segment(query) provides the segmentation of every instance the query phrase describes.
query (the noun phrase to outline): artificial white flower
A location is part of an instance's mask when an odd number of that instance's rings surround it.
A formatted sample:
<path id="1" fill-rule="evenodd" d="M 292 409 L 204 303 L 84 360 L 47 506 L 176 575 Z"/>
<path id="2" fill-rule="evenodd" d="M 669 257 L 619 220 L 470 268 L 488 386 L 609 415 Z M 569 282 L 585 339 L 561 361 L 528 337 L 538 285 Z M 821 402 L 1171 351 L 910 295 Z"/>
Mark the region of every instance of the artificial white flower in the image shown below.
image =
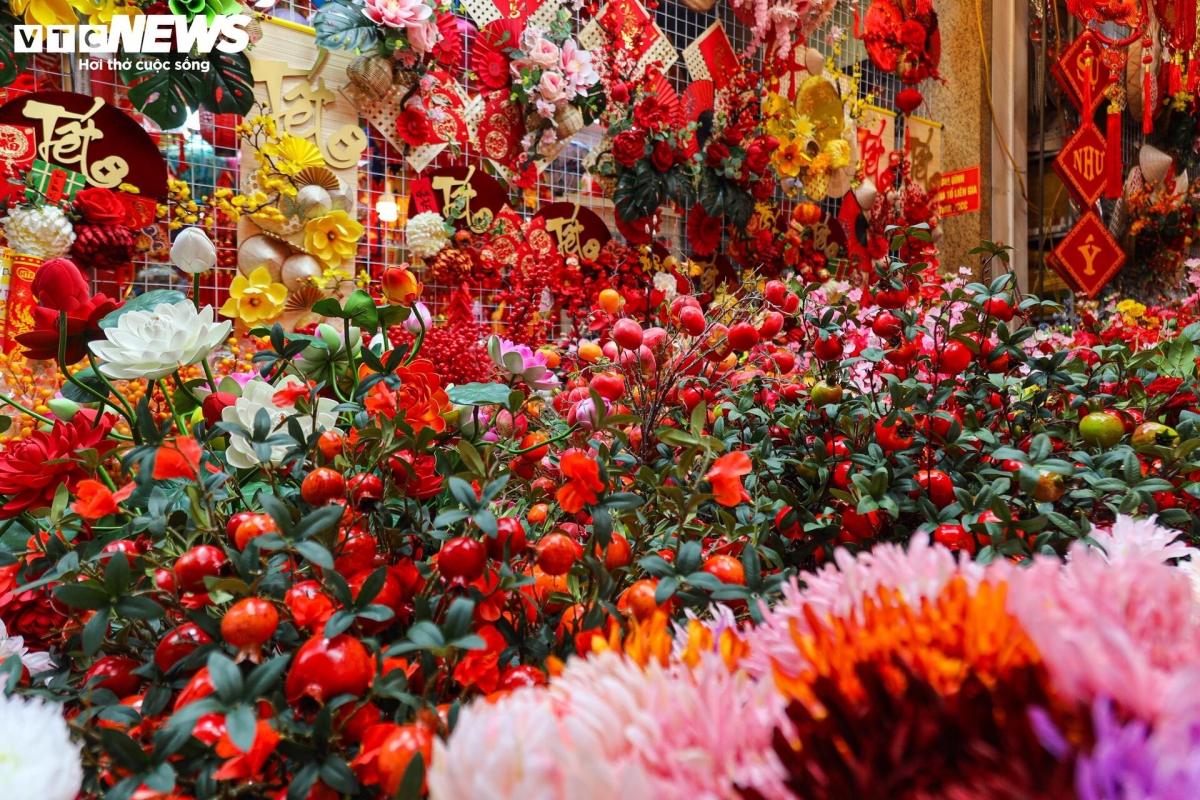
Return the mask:
<path id="1" fill-rule="evenodd" d="M 653 287 L 664 293 L 664 301 L 668 303 L 675 299 L 678 295 L 677 286 L 677 281 L 673 274 L 664 271 L 655 274 L 653 280 Z"/>
<path id="2" fill-rule="evenodd" d="M 272 434 L 287 432 L 287 418 L 295 417 L 306 436 L 314 431 L 312 413 L 300 414 L 293 405 L 279 406 L 272 400 L 278 391 L 302 382 L 294 376 L 288 376 L 275 385 L 256 377 L 242 386 L 242 394 L 233 405 L 222 409 L 222 421 L 230 423 L 236 423 L 252 431 L 259 409 L 265 409 L 270 417 Z M 230 465 L 240 469 L 256 467 L 264 464 L 246 437 L 231 434 L 226 451 L 226 456 Z M 337 404 L 333 399 L 321 398 L 317 402 L 316 422 L 320 428 L 333 429 L 336 422 L 336 415 L 333 411 Z M 280 465 L 288 448 L 283 445 L 271 447 L 270 465 Z"/>
<path id="3" fill-rule="evenodd" d="M 217 252 L 215 246 L 204 232 L 200 228 L 190 227 L 179 232 L 170 250 L 170 261 L 183 272 L 193 275 L 201 274 L 213 268 L 217 262 Z"/>
<path id="4" fill-rule="evenodd" d="M 232 329 L 232 321 L 215 322 L 214 308 L 206 305 L 199 313 L 191 302 L 162 303 L 150 311 L 128 311 L 121 316 L 116 326 L 105 330 L 105 341 L 91 342 L 91 353 L 104 361 L 98 369 L 109 378 L 157 380 L 172 374 L 181 367 L 199 363 L 215 348 L 227 339 Z"/>
<path id="5" fill-rule="evenodd" d="M 33 207 L 15 206 L 0 220 L 10 247 L 18 253 L 29 255 L 46 260 L 66 255 L 76 238 L 71 222 L 60 208 L 52 204 Z"/>
<path id="6" fill-rule="evenodd" d="M 450 234 L 441 215 L 435 212 L 424 212 L 414 216 L 408 221 L 405 232 L 408 249 L 414 256 L 425 259 L 433 258 L 450 242 Z"/>
<path id="7" fill-rule="evenodd" d="M 31 652 L 24 644 L 22 636 L 8 636 L 5 624 L 0 619 L 0 665 L 13 655 L 20 657 L 22 663 L 31 675 L 47 670 L 53 665 L 49 653 L 41 652 Z"/>
<path id="8" fill-rule="evenodd" d="M 0 798 L 7 800 L 74 800 L 80 790 L 83 776 L 78 745 L 71 741 L 68 728 L 58 705 L 46 703 L 39 698 L 26 698 L 15 695 L 7 698 L 0 696 Z"/>

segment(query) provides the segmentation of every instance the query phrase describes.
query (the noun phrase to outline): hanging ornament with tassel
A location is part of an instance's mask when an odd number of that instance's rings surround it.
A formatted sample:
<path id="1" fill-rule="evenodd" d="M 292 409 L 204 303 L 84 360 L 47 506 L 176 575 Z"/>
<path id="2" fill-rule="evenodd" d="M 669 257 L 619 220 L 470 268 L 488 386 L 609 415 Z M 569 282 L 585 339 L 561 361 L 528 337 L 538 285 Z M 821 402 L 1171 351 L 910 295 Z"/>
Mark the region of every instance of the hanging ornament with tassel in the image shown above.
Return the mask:
<path id="1" fill-rule="evenodd" d="M 1186 86 L 1189 92 L 1194 90 L 1194 84 L 1197 78 L 1194 47 L 1196 43 L 1197 0 L 1154 0 L 1153 7 L 1166 44 L 1170 51 L 1167 70 L 1167 94 L 1172 98 L 1182 93 Z M 1184 61 L 1185 55 L 1189 57 L 1188 72 L 1186 84 L 1184 80 Z"/>

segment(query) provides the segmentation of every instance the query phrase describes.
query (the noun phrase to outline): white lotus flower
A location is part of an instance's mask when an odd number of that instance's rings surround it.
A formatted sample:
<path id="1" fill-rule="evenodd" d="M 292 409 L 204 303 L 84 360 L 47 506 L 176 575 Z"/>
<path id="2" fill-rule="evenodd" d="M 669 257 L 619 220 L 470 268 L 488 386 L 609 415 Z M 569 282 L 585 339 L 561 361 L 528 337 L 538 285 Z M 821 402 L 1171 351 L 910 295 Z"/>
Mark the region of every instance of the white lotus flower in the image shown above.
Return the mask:
<path id="1" fill-rule="evenodd" d="M 252 379 L 242 387 L 242 393 L 235 404 L 222 409 L 222 418 L 224 422 L 239 424 L 249 431 L 253 430 L 254 422 L 259 410 L 264 408 L 271 418 L 271 433 L 287 433 L 287 418 L 295 417 L 306 436 L 313 432 L 313 413 L 301 414 L 293 405 L 277 406 L 273 399 L 277 391 L 302 382 L 294 376 L 289 376 L 275 385 L 258 378 Z M 250 441 L 241 435 L 231 435 L 225 452 L 230 466 L 241 469 L 260 466 L 264 463 L 255 452 Z M 337 416 L 333 411 L 337 404 L 333 399 L 321 398 L 317 402 L 316 422 L 320 428 L 334 429 Z M 270 465 L 277 465 L 282 463 L 287 447 L 280 445 L 271 448 Z"/>
<path id="2" fill-rule="evenodd" d="M 190 227 L 182 230 L 177 236 L 170 250 L 170 261 L 183 272 L 193 275 L 201 274 L 213 268 L 217 262 L 217 250 L 206 234 L 198 228 Z"/>
<path id="3" fill-rule="evenodd" d="M 78 745 L 71 741 L 68 727 L 57 705 L 46 703 L 39 698 L 26 698 L 15 695 L 7 698 L 0 696 L 0 796 L 6 800 L 74 800 L 80 790 L 83 776 Z"/>
<path id="4" fill-rule="evenodd" d="M 8 636 L 5 624 L 0 619 L 0 665 L 13 655 L 17 655 L 31 675 L 47 670 L 53 665 L 49 653 L 41 652 L 32 652 L 24 645 L 23 636 Z"/>
<path id="5" fill-rule="evenodd" d="M 232 321 L 216 322 L 213 307 L 205 306 L 199 313 L 190 302 L 160 304 L 151 311 L 128 311 L 121 316 L 117 326 L 105 330 L 106 341 L 91 342 L 90 347 L 93 354 L 104 361 L 98 369 L 109 378 L 156 380 L 170 375 L 181 367 L 198 363 L 227 338 L 232 330 Z"/>

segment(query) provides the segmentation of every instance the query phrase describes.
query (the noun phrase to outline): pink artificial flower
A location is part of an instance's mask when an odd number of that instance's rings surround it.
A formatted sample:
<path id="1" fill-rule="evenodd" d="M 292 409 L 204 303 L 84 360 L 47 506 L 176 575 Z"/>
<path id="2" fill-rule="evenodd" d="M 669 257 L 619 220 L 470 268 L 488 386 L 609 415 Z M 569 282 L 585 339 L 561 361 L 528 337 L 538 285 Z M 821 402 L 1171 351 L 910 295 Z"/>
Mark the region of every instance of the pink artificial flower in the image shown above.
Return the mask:
<path id="1" fill-rule="evenodd" d="M 526 55 L 528 60 L 538 67 L 544 70 L 551 70 L 558 66 L 560 55 L 559 48 L 547 39 L 539 37 Z"/>
<path id="2" fill-rule="evenodd" d="M 569 96 L 586 95 L 588 87 L 598 83 L 599 77 L 593 68 L 591 52 L 580 48 L 573 39 L 569 39 L 563 44 L 561 56 L 562 70 L 567 82 Z"/>
<path id="3" fill-rule="evenodd" d="M 558 102 L 566 99 L 565 92 L 567 87 L 563 77 L 555 72 L 547 70 L 542 75 L 538 85 L 538 89 L 542 99 L 549 103 L 557 104 Z"/>
<path id="4" fill-rule="evenodd" d="M 432 16 L 433 12 L 429 6 L 420 0 L 366 0 L 364 14 L 372 21 L 378 24 L 398 29 L 411 29 L 419 26 Z"/>
<path id="5" fill-rule="evenodd" d="M 423 23 L 409 27 L 407 31 L 408 39 L 414 50 L 423 55 L 431 52 L 441 39 L 440 31 L 435 21 L 427 18 Z"/>

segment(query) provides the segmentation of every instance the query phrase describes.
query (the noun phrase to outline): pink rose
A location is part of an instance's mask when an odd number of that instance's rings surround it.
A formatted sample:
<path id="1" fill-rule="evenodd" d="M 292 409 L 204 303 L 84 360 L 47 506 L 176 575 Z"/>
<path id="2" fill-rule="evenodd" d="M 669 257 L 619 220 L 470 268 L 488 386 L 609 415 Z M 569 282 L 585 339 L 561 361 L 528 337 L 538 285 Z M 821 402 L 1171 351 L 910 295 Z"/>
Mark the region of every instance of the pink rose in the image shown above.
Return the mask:
<path id="1" fill-rule="evenodd" d="M 547 70 L 557 67 L 559 63 L 560 52 L 557 46 L 545 38 L 539 38 L 527 54 L 528 59 L 538 67 Z"/>
<path id="2" fill-rule="evenodd" d="M 407 34 L 409 42 L 417 53 L 424 54 L 429 53 L 441 38 L 437 24 L 430 18 L 423 23 L 407 29 Z"/>
<path id="3" fill-rule="evenodd" d="M 539 92 L 544 100 L 551 103 L 556 103 L 560 100 L 564 99 L 565 85 L 563 77 L 556 72 L 546 71 L 542 75 L 539 84 Z"/>
<path id="4" fill-rule="evenodd" d="M 367 0 L 363 13 L 375 23 L 399 29 L 410 29 L 422 24 L 431 17 L 433 12 L 432 8 L 420 0 Z"/>

